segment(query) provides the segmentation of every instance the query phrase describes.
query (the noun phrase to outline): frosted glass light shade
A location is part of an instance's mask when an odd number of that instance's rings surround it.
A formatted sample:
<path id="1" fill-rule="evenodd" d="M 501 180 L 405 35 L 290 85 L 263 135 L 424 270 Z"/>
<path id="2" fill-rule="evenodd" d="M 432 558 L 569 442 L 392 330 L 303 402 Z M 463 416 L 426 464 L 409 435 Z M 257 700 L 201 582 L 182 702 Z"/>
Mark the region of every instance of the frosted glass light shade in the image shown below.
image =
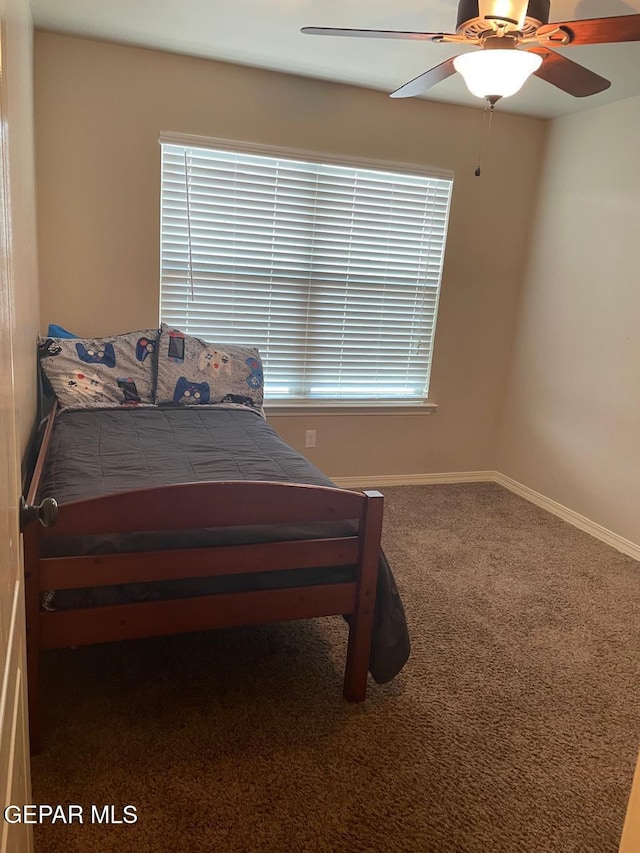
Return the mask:
<path id="1" fill-rule="evenodd" d="M 512 49 L 485 50 L 462 54 L 454 59 L 454 68 L 461 73 L 470 92 L 480 98 L 497 97 L 507 97 L 517 93 L 530 75 L 539 68 L 542 62 L 542 57 L 533 53 Z"/>

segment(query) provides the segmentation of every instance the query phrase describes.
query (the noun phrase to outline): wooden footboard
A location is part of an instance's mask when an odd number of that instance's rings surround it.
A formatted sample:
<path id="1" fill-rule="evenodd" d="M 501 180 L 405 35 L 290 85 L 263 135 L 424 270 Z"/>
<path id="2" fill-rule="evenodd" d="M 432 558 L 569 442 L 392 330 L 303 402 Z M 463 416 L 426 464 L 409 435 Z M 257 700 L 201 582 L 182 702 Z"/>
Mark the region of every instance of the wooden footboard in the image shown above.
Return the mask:
<path id="1" fill-rule="evenodd" d="M 38 674 L 40 649 L 61 647 L 331 615 L 345 615 L 349 621 L 349 635 L 343 694 L 350 702 L 365 700 L 381 536 L 383 498 L 379 492 L 356 492 L 304 484 L 234 481 L 181 484 L 114 494 L 59 506 L 57 525 L 46 529 L 35 523 L 25 529 L 25 560 L 30 724 L 32 751 L 39 749 Z M 41 594 L 47 591 L 258 572 L 332 566 L 354 566 L 352 582 L 214 595 L 53 612 L 40 610 Z M 112 534 L 258 525 L 336 522 L 354 519 L 354 535 L 227 546 L 119 553 L 95 556 L 47 557 L 43 546 L 47 539 L 107 533 Z M 32 501 L 36 496 L 37 482 L 28 495 Z"/>

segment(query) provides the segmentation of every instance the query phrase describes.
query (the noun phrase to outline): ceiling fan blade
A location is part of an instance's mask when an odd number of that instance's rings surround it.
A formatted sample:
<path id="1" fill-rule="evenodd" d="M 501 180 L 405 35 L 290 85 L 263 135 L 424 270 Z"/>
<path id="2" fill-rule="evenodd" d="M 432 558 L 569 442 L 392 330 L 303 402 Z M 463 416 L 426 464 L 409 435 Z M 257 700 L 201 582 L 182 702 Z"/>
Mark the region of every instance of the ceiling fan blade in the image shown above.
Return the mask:
<path id="1" fill-rule="evenodd" d="M 627 15 L 548 24 L 539 28 L 536 35 L 543 36 L 560 27 L 568 31 L 571 36 L 570 45 L 597 44 L 640 41 L 640 14 Z"/>
<path id="2" fill-rule="evenodd" d="M 432 68 L 405 84 L 390 95 L 393 98 L 403 98 L 412 97 L 423 94 L 433 86 L 453 75 L 456 71 L 453 62 L 454 58 L 450 58 L 444 62 Z"/>
<path id="3" fill-rule="evenodd" d="M 575 97 L 584 97 L 596 94 L 606 90 L 611 86 L 611 82 L 581 65 L 574 62 L 559 54 L 544 47 L 534 47 L 527 51 L 543 57 L 542 66 L 533 74 Z"/>
<path id="4" fill-rule="evenodd" d="M 360 29 L 330 28 L 324 27 L 303 27 L 300 31 L 304 34 L 327 36 L 344 36 L 366 38 L 381 38 L 394 39 L 423 40 L 429 41 L 453 34 L 395 31 Z"/>

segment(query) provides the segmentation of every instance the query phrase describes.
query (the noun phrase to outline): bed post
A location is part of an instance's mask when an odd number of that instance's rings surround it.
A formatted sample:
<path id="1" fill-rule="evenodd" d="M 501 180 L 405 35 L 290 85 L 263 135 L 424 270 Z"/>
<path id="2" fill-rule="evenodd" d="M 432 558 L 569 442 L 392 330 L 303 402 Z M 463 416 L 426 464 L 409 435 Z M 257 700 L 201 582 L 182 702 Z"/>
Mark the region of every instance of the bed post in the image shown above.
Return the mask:
<path id="1" fill-rule="evenodd" d="M 39 524 L 31 523 L 25 529 L 23 534 L 24 540 L 25 599 L 26 619 L 27 653 L 28 710 L 31 755 L 37 755 L 40 750 L 39 676 L 40 660 L 39 611 L 39 563 L 40 537 Z"/>
<path id="2" fill-rule="evenodd" d="M 349 635 L 343 694 L 349 702 L 363 702 L 366 696 L 369 663 L 376 593 L 383 511 L 383 495 L 376 491 L 367 491 L 364 513 L 360 523 L 362 536 L 356 594 L 356 607 L 349 620 Z"/>

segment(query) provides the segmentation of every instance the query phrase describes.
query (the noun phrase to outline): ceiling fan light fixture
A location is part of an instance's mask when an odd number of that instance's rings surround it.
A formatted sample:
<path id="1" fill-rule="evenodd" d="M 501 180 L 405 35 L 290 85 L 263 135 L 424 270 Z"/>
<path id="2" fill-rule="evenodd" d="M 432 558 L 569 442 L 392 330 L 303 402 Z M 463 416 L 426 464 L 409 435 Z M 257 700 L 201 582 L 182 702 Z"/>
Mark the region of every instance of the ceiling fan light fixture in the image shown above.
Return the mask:
<path id="1" fill-rule="evenodd" d="M 502 98 L 511 96 L 518 92 L 526 81 L 542 64 L 542 57 L 533 53 L 512 49 L 485 50 L 462 54 L 454 58 L 454 66 L 463 77 L 470 92 L 479 98 Z"/>
<path id="2" fill-rule="evenodd" d="M 479 0 L 478 4 L 480 17 L 488 20 L 495 19 L 505 21 L 511 23 L 521 30 L 524 25 L 527 13 L 527 8 L 528 4 L 522 0 Z"/>

